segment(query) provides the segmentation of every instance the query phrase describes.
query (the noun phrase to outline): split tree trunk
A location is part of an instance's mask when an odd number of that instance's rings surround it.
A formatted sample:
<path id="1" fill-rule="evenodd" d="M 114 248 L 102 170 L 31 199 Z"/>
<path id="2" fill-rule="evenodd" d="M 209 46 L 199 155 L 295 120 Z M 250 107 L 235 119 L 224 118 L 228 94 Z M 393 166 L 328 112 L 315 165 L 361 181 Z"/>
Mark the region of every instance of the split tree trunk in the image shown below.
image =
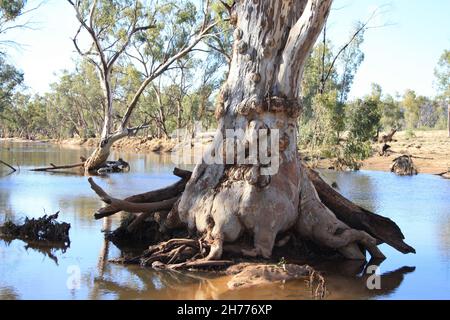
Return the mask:
<path id="1" fill-rule="evenodd" d="M 297 0 L 291 1 L 261 0 L 257 1 L 237 1 L 232 8 L 231 21 L 235 28 L 234 34 L 233 57 L 228 78 L 221 91 L 221 98 L 216 110 L 219 125 L 213 148 L 221 144 L 227 129 L 242 130 L 247 138 L 260 129 L 266 129 L 269 133 L 276 129 L 279 133 L 279 170 L 274 174 L 264 175 L 263 171 L 267 165 L 258 160 L 257 164 L 208 164 L 204 161 L 196 167 L 177 208 L 169 214 L 169 219 L 176 215 L 190 230 L 208 234 L 213 244 L 208 259 L 217 259 L 221 257 L 224 242 L 234 242 L 245 232 L 252 234 L 254 239 L 254 249 L 244 254 L 267 257 L 271 256 L 276 236 L 281 232 L 294 228 L 301 237 L 306 238 L 326 247 L 335 249 L 350 259 L 364 259 L 359 245 L 366 247 L 374 257 L 383 257 L 376 246 L 376 239 L 363 231 L 352 229 L 339 219 L 321 202 L 315 189 L 305 172 L 301 168 L 297 147 L 297 118 L 301 110 L 298 101 L 301 79 L 305 62 L 329 14 L 332 0 Z M 273 156 L 278 150 L 271 150 Z"/>

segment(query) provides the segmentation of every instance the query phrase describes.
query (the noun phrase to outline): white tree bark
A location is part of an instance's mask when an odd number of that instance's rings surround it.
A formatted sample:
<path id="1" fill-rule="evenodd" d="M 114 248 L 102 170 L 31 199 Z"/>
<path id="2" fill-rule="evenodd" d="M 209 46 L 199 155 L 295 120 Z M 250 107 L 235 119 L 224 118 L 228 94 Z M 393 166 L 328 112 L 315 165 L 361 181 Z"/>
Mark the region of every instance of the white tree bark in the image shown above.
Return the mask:
<path id="1" fill-rule="evenodd" d="M 299 198 L 301 182 L 300 165 L 297 149 L 297 118 L 301 109 L 297 100 L 304 64 L 327 18 L 333 0 L 265 0 L 245 1 L 237 1 L 232 9 L 231 21 L 235 28 L 234 35 L 233 55 L 228 78 L 222 89 L 216 112 L 219 124 L 215 144 L 219 144 L 227 129 L 242 130 L 247 134 L 256 129 L 280 130 L 279 171 L 271 176 L 262 174 L 263 165 L 259 163 L 252 165 L 199 164 L 195 169 L 178 206 L 178 212 L 172 212 L 193 231 L 208 233 L 215 244 L 208 259 L 221 257 L 223 241 L 234 242 L 245 230 L 254 236 L 254 250 L 245 254 L 271 256 L 276 234 L 293 227 L 299 217 Z"/>

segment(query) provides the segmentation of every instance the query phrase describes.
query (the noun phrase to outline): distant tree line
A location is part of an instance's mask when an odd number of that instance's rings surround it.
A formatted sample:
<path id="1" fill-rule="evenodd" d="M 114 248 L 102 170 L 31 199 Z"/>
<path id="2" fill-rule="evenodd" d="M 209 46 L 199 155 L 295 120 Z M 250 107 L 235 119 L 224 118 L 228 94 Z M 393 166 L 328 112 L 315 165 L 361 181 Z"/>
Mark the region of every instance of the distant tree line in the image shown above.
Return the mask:
<path id="1" fill-rule="evenodd" d="M 361 48 L 368 28 L 364 22 L 357 22 L 345 46 L 337 46 L 327 39 L 325 30 L 309 58 L 301 85 L 301 100 L 303 109 L 299 129 L 299 145 L 312 158 L 329 157 L 337 159 L 337 165 L 357 168 L 360 161 L 371 154 L 370 142 L 381 132 L 390 130 L 443 129 L 447 126 L 447 105 L 450 99 L 450 51 L 446 50 L 438 62 L 435 71 L 438 96 L 425 98 L 410 90 L 396 96 L 384 94 L 380 85 L 373 84 L 371 93 L 361 98 L 348 99 L 358 69 L 364 60 L 364 53 Z M 89 51 L 79 57 L 74 70 L 62 71 L 58 79 L 45 94 L 32 96 L 26 93 L 23 83 L 23 74 L 14 66 L 8 63 L 6 55 L 0 53 L 0 135 L 4 137 L 44 138 L 99 137 L 103 127 L 105 102 L 101 79 Z M 211 35 L 205 38 L 200 46 L 181 58 L 145 88 L 130 119 L 131 127 L 145 123 L 149 126 L 139 134 L 157 138 L 167 138 L 177 127 L 193 130 L 197 121 L 201 121 L 205 127 L 215 128 L 214 108 L 216 96 L 227 73 L 232 49 L 229 25 L 225 18 L 227 9 L 220 2 L 212 1 L 212 9 L 218 20 Z M 122 118 L 133 95 L 151 71 L 147 69 L 165 62 L 173 53 L 183 49 L 189 39 L 188 27 L 202 22 L 199 10 L 191 1 L 176 2 L 167 0 L 159 2 L 159 7 L 150 13 L 143 10 L 135 11 L 147 18 L 156 12 L 160 15 L 154 17 L 155 24 L 132 39 L 129 50 L 117 60 L 111 80 L 115 118 Z M 0 1 L 0 34 L 24 12 L 26 1 Z M 106 37 L 115 37 L 122 42 L 124 31 L 120 28 L 121 24 L 108 14 L 112 9 L 96 18 L 107 27 L 114 23 L 118 24 Z"/>

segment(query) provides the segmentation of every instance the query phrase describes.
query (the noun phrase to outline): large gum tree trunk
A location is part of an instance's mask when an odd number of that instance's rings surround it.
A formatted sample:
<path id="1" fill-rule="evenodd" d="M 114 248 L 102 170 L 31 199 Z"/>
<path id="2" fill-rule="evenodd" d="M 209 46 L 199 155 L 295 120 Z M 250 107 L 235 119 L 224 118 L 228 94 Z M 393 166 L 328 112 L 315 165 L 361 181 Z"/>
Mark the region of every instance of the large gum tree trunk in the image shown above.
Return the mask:
<path id="1" fill-rule="evenodd" d="M 169 214 L 169 220 L 175 217 L 188 226 L 189 230 L 208 234 L 213 244 L 208 259 L 217 259 L 221 256 L 224 242 L 234 242 L 245 232 L 252 234 L 254 239 L 254 249 L 243 253 L 248 255 L 270 257 L 277 234 L 292 228 L 302 237 L 338 251 L 348 258 L 363 260 L 364 256 L 360 249 L 361 244 L 369 250 L 373 256 L 382 257 L 376 246 L 376 240 L 365 232 L 352 229 L 338 219 L 320 200 L 315 189 L 301 166 L 297 148 L 297 119 L 301 109 L 298 101 L 301 79 L 305 62 L 328 16 L 332 0 L 263 0 L 245 1 L 241 0 L 235 2 L 231 10 L 231 22 L 234 27 L 233 57 L 228 78 L 222 89 L 216 112 L 219 124 L 214 145 L 219 145 L 227 129 L 242 130 L 249 137 L 254 130 L 267 129 L 270 135 L 271 130 L 279 129 L 279 169 L 275 174 L 263 175 L 264 166 L 261 162 L 252 165 L 230 164 L 209 164 L 204 161 L 196 166 L 176 209 Z"/>

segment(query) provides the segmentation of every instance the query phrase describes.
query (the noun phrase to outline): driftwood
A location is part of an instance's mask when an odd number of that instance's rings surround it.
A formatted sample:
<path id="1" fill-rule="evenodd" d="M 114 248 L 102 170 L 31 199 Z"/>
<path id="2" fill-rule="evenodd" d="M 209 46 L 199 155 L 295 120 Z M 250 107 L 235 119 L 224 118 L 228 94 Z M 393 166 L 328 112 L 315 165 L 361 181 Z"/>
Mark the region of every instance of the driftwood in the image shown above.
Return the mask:
<path id="1" fill-rule="evenodd" d="M 441 176 L 441 177 L 446 179 L 450 179 L 450 168 L 445 171 L 437 174 L 435 175 Z"/>
<path id="2" fill-rule="evenodd" d="M 391 167 L 391 172 L 393 172 L 398 175 L 414 175 L 418 174 L 418 170 L 412 160 L 413 156 L 409 155 L 403 155 L 394 159 L 392 164 Z"/>
<path id="3" fill-rule="evenodd" d="M 104 173 L 113 173 L 122 172 L 130 169 L 129 163 L 128 163 L 121 158 L 120 158 L 116 161 L 106 161 L 105 165 L 97 170 L 97 173 L 101 174 Z"/>
<path id="4" fill-rule="evenodd" d="M 148 203 L 161 201 L 169 199 L 180 196 L 182 192 L 183 192 L 187 182 L 191 176 L 191 172 L 177 168 L 174 168 L 173 174 L 183 179 L 167 187 L 160 189 L 144 193 L 131 196 L 124 199 L 124 201 L 135 203 Z M 110 216 L 118 212 L 124 210 L 119 208 L 109 205 L 105 207 L 98 210 L 94 215 L 95 219 L 100 219 L 107 216 Z"/>
<path id="5" fill-rule="evenodd" d="M 390 150 L 391 146 L 386 143 L 384 143 L 384 144 L 381 148 L 379 154 L 381 156 L 387 156 L 389 152 L 392 152 L 392 150 Z"/>
<path id="6" fill-rule="evenodd" d="M 129 163 L 120 158 L 116 161 L 105 161 L 102 166 L 96 168 L 95 173 L 101 174 L 108 173 L 113 173 L 122 172 L 130 169 Z M 85 168 L 87 159 L 84 157 L 80 157 L 81 162 L 73 164 L 65 165 L 56 165 L 51 162 L 49 167 L 42 167 L 38 168 L 30 169 L 30 171 L 41 172 L 53 171 L 57 170 L 77 168 Z"/>
<path id="7" fill-rule="evenodd" d="M 58 219 L 59 211 L 54 214 L 49 216 L 45 215 L 37 219 L 28 219 L 27 217 L 22 225 L 17 225 L 13 222 L 7 221 L 4 225 L 0 227 L 0 234 L 3 238 L 18 239 L 29 242 L 44 244 L 61 243 L 67 246 L 70 244 L 69 234 L 70 224 L 63 222 L 60 223 L 55 220 Z"/>

